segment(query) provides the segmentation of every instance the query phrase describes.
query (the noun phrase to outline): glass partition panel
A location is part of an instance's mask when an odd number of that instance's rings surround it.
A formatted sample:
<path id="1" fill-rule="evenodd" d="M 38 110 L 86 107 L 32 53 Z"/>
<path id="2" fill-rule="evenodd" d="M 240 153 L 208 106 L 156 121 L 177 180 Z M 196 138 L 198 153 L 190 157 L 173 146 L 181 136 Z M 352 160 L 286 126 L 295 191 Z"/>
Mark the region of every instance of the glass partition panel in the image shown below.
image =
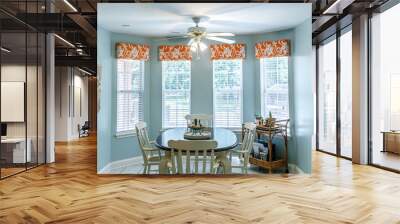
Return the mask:
<path id="1" fill-rule="evenodd" d="M 340 149 L 341 151 L 341 155 L 350 158 L 352 157 L 352 34 L 351 30 L 341 35 L 340 40 L 340 110 L 341 132 L 341 145 Z"/>
<path id="2" fill-rule="evenodd" d="M 45 63 L 46 57 L 45 46 L 46 42 L 45 35 L 39 32 L 38 39 L 39 37 L 38 44 L 38 75 L 37 79 L 38 83 L 37 89 L 38 87 L 38 137 L 37 135 L 38 141 L 38 164 L 42 164 L 45 163 L 45 107 L 45 92 L 46 94 L 45 87 L 46 89 L 45 80 L 46 82 L 45 75 L 45 69 L 46 61 Z"/>
<path id="3" fill-rule="evenodd" d="M 372 57 L 371 92 L 371 123 L 372 156 L 372 163 L 384 167 L 396 170 L 400 170 L 400 105 L 399 101 L 400 91 L 400 64 L 398 58 L 398 52 L 400 52 L 400 33 L 397 28 L 400 20 L 400 4 L 372 17 Z"/>
<path id="4" fill-rule="evenodd" d="M 37 47 L 38 43 L 38 36 L 36 32 L 27 32 L 27 66 L 26 95 L 26 100 L 27 108 L 26 106 L 27 118 L 27 150 L 30 151 L 27 166 L 28 168 L 33 167 L 37 165 L 38 153 L 38 143 L 37 139 L 38 125 L 38 101 L 38 90 L 37 86 L 38 82 L 38 55 L 37 57 L 38 51 Z"/>
<path id="5" fill-rule="evenodd" d="M 11 32 L 7 33 L 3 32 L 1 36 L 1 109 L 2 138 L 1 141 L 1 178 L 26 170 L 26 161 L 30 162 L 31 152 L 26 140 L 26 107 L 25 103 L 26 93 L 26 79 L 27 71 L 26 60 L 27 56 L 26 47 L 26 32 Z"/>
<path id="6" fill-rule="evenodd" d="M 45 162 L 45 81 L 46 39 L 44 34 L 34 28 L 0 11 L 0 35 L 1 55 L 0 59 L 1 73 L 0 77 L 1 85 L 0 109 L 1 113 L 0 119 L 1 123 L 0 166 L 0 179 L 27 170 Z M 6 7 L 22 18 L 27 13 L 41 13 L 45 12 L 45 0 L 36 0 L 34 1 L 1 1 L 0 7 Z"/>
<path id="7" fill-rule="evenodd" d="M 318 149 L 328 152 L 336 154 L 336 41 L 334 38 L 333 40 L 325 44 L 319 46 L 318 51 L 318 63 L 319 67 L 318 72 Z"/>

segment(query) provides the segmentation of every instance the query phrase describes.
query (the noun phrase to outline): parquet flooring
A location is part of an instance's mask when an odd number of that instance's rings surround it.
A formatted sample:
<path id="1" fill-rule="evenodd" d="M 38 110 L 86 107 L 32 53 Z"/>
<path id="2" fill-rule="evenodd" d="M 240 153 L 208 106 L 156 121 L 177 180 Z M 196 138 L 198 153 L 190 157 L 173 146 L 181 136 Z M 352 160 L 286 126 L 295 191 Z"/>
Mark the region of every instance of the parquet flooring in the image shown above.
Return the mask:
<path id="1" fill-rule="evenodd" d="M 96 174 L 96 139 L 92 137 L 67 144 L 57 144 L 56 163 L 40 167 L 7 179 L 0 181 L 0 223 L 211 223 L 386 223 L 400 223 L 400 175 L 368 166 L 352 165 L 350 161 L 315 152 L 313 156 L 313 175 L 282 175 L 215 177 L 146 177 L 121 175 L 117 176 L 101 176 Z"/>

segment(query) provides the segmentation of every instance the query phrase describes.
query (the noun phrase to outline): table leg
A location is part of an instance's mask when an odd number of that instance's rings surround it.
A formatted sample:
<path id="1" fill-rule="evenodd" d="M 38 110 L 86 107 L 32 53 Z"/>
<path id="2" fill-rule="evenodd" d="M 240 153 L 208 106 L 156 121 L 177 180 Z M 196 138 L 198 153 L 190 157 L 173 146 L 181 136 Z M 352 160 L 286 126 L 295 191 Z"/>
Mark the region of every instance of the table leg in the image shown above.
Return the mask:
<path id="1" fill-rule="evenodd" d="M 272 151 L 273 147 L 272 136 L 273 135 L 269 134 L 268 147 L 269 156 L 268 154 L 269 160 L 269 162 L 272 163 Z M 272 168 L 270 166 L 269 168 L 269 174 L 273 173 L 272 172 Z"/>
<path id="2" fill-rule="evenodd" d="M 285 165 L 286 173 L 289 173 L 288 162 L 288 145 L 287 136 L 283 136 L 284 144 L 284 157 Z"/>
<path id="3" fill-rule="evenodd" d="M 169 174 L 168 162 L 171 161 L 171 153 L 170 151 L 166 151 L 164 156 L 161 159 L 159 167 L 159 173 L 162 174 Z"/>
<path id="4" fill-rule="evenodd" d="M 224 174 L 231 174 L 232 171 L 231 162 L 228 157 L 229 151 L 225 151 L 221 152 L 217 152 L 216 155 L 216 160 L 222 163 L 224 170 Z"/>

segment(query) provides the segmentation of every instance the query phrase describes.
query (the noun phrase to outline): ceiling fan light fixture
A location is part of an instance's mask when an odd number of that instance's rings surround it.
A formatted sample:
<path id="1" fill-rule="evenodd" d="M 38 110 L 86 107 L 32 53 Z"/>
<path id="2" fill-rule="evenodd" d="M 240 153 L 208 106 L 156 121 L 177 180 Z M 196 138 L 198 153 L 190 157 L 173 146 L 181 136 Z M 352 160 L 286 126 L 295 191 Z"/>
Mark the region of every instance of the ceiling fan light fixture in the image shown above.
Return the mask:
<path id="1" fill-rule="evenodd" d="M 167 37 L 166 39 L 175 39 L 190 38 L 188 42 L 187 41 L 187 46 L 190 47 L 190 51 L 197 55 L 197 59 L 201 58 L 200 57 L 200 52 L 204 52 L 208 47 L 206 43 L 204 43 L 205 39 L 207 39 L 226 44 L 231 44 L 235 43 L 235 40 L 231 39 L 223 38 L 227 36 L 232 37 L 236 35 L 233 33 L 222 32 L 218 33 L 207 33 L 207 29 L 204 27 L 199 26 L 199 24 L 200 20 L 206 18 L 204 17 L 192 17 L 192 19 L 195 24 L 195 26 L 191 27 L 188 28 L 187 33 L 186 35 L 183 35 L 171 37 Z"/>
<path id="2" fill-rule="evenodd" d="M 201 42 L 198 43 L 200 50 L 201 51 L 205 51 L 207 49 L 207 45 L 205 43 Z"/>
<path id="3" fill-rule="evenodd" d="M 191 46 L 190 44 L 190 49 L 192 52 L 196 52 L 197 50 L 197 45 L 196 44 L 192 44 Z"/>

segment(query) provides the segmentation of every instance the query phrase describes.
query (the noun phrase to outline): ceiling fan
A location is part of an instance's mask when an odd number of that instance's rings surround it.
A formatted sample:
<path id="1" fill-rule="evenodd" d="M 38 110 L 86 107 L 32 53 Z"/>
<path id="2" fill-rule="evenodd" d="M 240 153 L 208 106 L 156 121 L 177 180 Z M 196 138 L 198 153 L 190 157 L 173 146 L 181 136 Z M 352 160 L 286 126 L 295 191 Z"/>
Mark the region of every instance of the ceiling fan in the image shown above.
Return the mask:
<path id="1" fill-rule="evenodd" d="M 198 58 L 199 56 L 199 51 L 203 51 L 207 49 L 207 45 L 201 40 L 207 39 L 211 40 L 228 44 L 232 44 L 235 43 L 235 40 L 224 38 L 225 37 L 232 37 L 236 35 L 232 33 L 221 33 L 215 32 L 211 33 L 207 33 L 205 27 L 201 27 L 200 28 L 199 23 L 202 18 L 203 17 L 192 17 L 192 19 L 195 24 L 195 26 L 191 27 L 188 28 L 187 34 L 180 36 L 169 37 L 165 39 L 174 39 L 189 38 L 189 40 L 188 44 L 191 48 L 192 51 L 197 53 Z"/>

